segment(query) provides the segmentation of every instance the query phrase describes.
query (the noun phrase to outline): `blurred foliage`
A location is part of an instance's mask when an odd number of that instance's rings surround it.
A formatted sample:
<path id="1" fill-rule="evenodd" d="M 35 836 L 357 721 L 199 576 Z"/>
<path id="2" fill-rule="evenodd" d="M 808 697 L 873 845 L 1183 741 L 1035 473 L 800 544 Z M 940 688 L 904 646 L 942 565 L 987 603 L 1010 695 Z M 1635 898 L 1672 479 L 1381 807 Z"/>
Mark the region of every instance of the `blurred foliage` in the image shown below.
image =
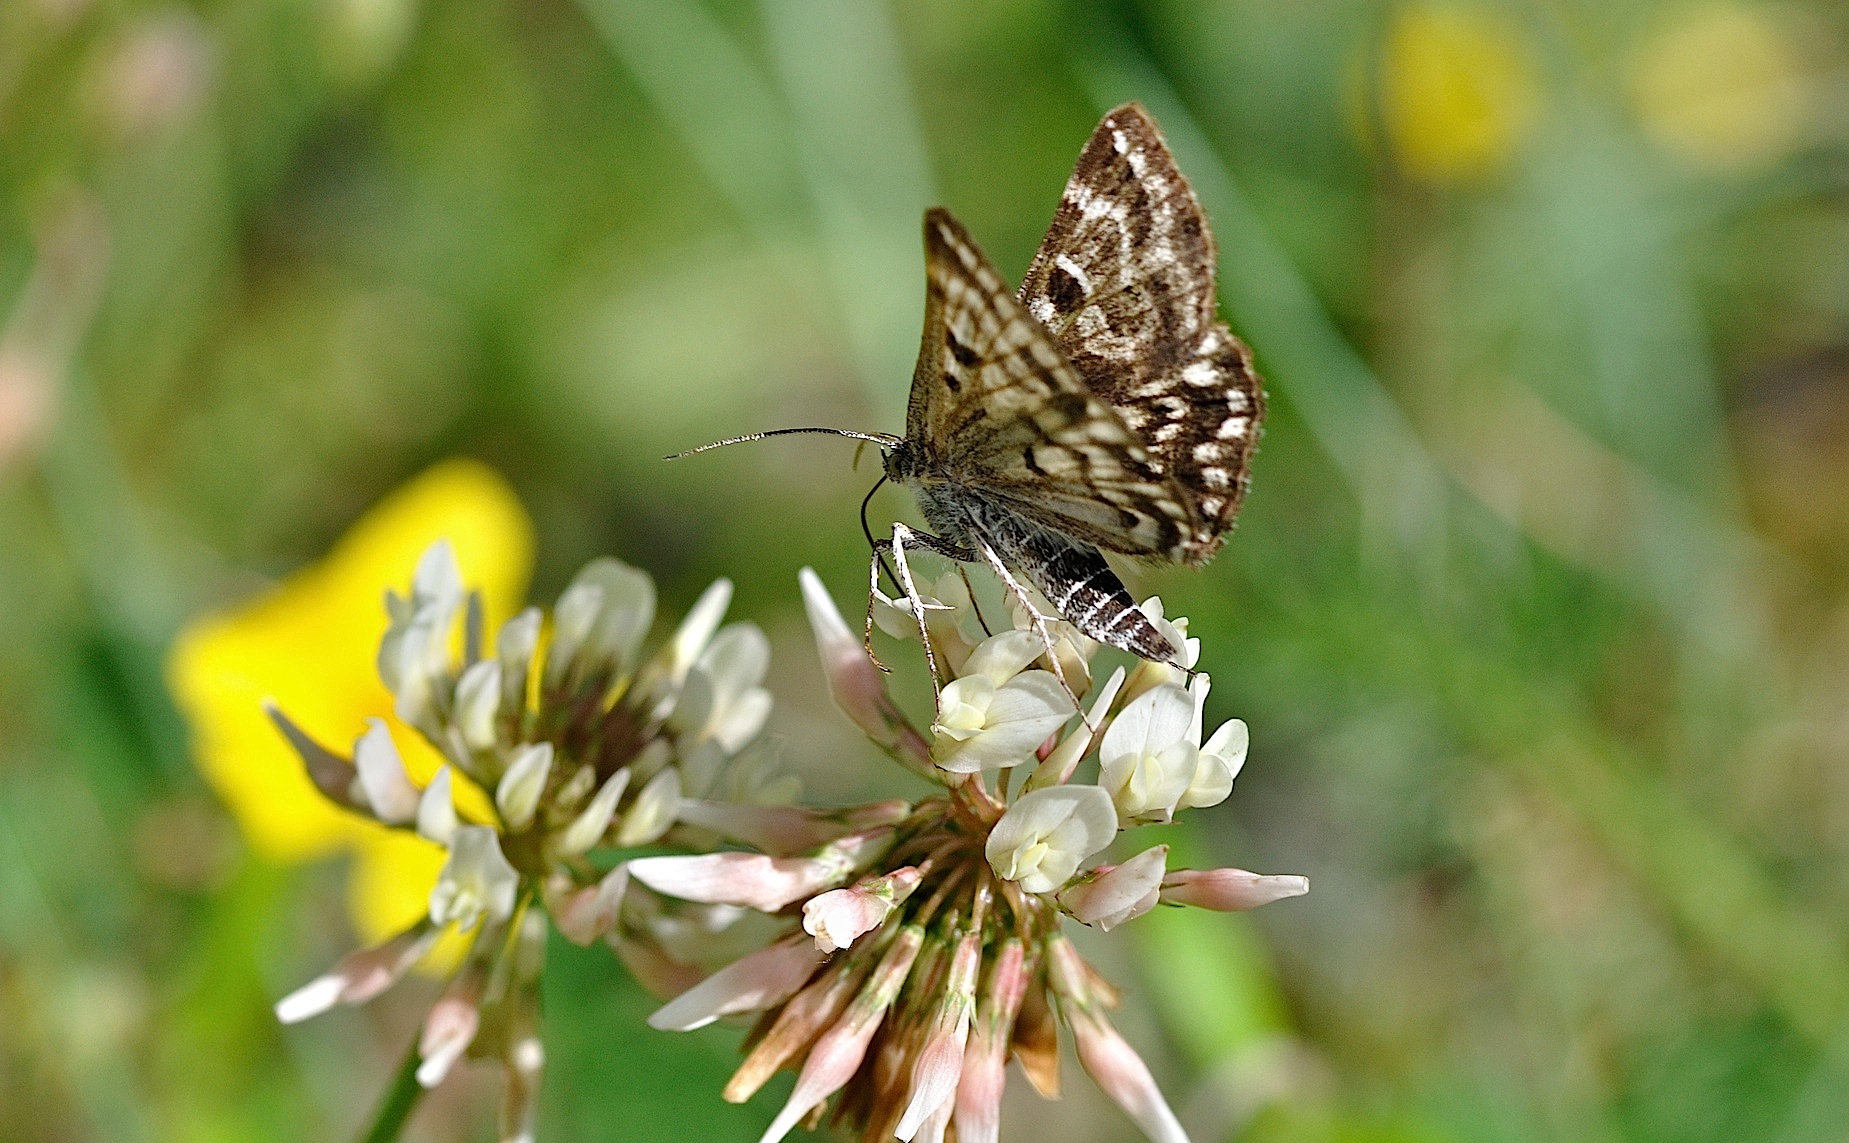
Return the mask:
<path id="1" fill-rule="evenodd" d="M 234 604 L 318 556 L 368 505 L 444 456 L 475 456 L 506 474 L 537 521 L 539 598 L 595 553 L 647 566 L 676 610 L 721 573 L 776 641 L 777 728 L 823 798 L 862 793 L 865 749 L 826 706 L 795 602 L 794 569 L 812 563 L 843 594 L 866 576 L 849 444 L 771 442 L 663 465 L 661 454 L 733 432 L 801 423 L 897 429 L 918 331 L 921 208 L 950 204 L 1010 275 L 1025 267 L 1079 145 L 1105 106 L 1138 97 L 1156 113 L 1216 224 L 1228 318 L 1257 347 L 1273 410 L 1245 520 L 1209 570 L 1147 577 L 1205 636 L 1216 706 L 1251 723 L 1253 758 L 1232 800 L 1175 841 L 1211 861 L 1313 876 L 1312 896 L 1245 918 L 1153 916 L 1099 949 L 1133 996 L 1129 1022 L 1200 1140 L 1838 1140 L 1849 1129 L 1849 19 L 1839 5 L 1809 2 L 1107 0 L 12 0 L 0 5 L 0 849 L 0 1120 L 17 1140 L 342 1138 L 366 1118 L 427 997 L 403 996 L 284 1033 L 268 1004 L 348 947 L 340 863 L 284 868 L 254 854 L 201 779 L 160 669 L 165 646 L 189 615 Z M 732 1038 L 649 1033 L 646 1000 L 606 954 L 560 947 L 549 975 L 547 1136 L 615 1140 L 750 1139 L 777 1103 L 721 1104 Z M 1011 1109 L 1018 1138 L 1122 1139 L 1130 1128 L 1074 1086 L 1062 1104 Z M 422 1139 L 485 1138 L 492 1083 L 451 1082 L 418 1115 Z M 911 509 L 882 492 L 874 520 Z"/>

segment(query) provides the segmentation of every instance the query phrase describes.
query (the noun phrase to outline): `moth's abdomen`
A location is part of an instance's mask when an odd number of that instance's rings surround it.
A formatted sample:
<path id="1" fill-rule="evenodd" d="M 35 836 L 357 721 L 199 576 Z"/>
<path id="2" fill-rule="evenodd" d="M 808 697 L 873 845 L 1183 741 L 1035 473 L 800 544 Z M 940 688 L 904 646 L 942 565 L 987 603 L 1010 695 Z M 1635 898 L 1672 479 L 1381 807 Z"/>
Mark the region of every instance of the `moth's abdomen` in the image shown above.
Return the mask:
<path id="1" fill-rule="evenodd" d="M 968 493 L 962 505 L 972 530 L 996 551 L 1004 563 L 1022 573 L 1047 599 L 1056 613 L 1089 637 L 1147 659 L 1162 662 L 1178 662 L 1180 653 L 1146 616 L 1098 549 L 1036 524 L 1000 504 Z"/>
<path id="2" fill-rule="evenodd" d="M 1093 639 L 1157 662 L 1178 661 L 1179 651 L 1137 606 L 1133 597 L 1099 552 L 1071 546 L 1050 560 L 1043 570 L 1041 588 L 1060 616 Z"/>

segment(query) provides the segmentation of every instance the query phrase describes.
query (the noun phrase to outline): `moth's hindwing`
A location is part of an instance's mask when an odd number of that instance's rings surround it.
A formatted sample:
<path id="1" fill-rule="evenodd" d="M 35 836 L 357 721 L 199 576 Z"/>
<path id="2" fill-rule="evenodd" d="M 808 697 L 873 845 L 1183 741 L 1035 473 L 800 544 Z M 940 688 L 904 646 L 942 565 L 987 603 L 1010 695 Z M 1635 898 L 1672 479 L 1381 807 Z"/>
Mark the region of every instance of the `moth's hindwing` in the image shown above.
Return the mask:
<path id="1" fill-rule="evenodd" d="M 1098 547 L 1140 556 L 1165 557 L 1201 526 L 1187 500 L 1113 408 L 1092 394 L 1041 325 L 1024 310 L 968 234 L 947 211 L 933 210 L 926 215 L 927 316 L 908 414 L 908 436 L 944 477 L 999 498 L 1038 524 Z"/>
<path id="2" fill-rule="evenodd" d="M 1192 525 L 1165 554 L 1169 559 L 1196 564 L 1212 554 L 1237 514 L 1249 480 L 1249 461 L 1263 416 L 1263 390 L 1247 347 L 1217 320 L 1215 245 L 1198 201 L 1152 119 L 1138 104 L 1129 104 L 1106 115 L 1086 144 L 1021 289 L 1020 301 L 1051 335 L 1090 393 L 1109 404 L 1147 452 L 1154 466 L 1187 501 Z"/>

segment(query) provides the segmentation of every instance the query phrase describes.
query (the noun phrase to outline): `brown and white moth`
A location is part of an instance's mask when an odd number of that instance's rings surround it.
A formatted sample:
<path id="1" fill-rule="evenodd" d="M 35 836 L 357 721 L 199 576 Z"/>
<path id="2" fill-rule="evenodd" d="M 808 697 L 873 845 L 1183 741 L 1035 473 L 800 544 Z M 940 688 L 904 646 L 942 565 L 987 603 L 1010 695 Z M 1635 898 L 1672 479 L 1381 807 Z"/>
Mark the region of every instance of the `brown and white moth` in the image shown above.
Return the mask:
<path id="1" fill-rule="evenodd" d="M 1143 614 L 1102 554 L 1108 551 L 1148 560 L 1199 565 L 1216 553 L 1242 502 L 1265 403 L 1249 350 L 1217 317 L 1214 243 L 1199 204 L 1148 112 L 1133 102 L 1107 113 L 1087 142 L 1018 295 L 1012 293 L 974 241 L 948 210 L 933 208 L 924 217 L 927 287 L 923 340 L 913 376 L 904 437 L 828 429 L 790 429 L 775 432 L 833 432 L 881 444 L 886 478 L 911 488 L 934 535 L 897 525 L 890 543 L 904 591 L 916 600 L 904 559 L 906 546 L 925 548 L 959 561 L 987 563 L 1027 602 L 1016 574 L 1040 591 L 1058 615 L 1092 638 L 1156 661 L 1176 661 L 1180 653 Z"/>

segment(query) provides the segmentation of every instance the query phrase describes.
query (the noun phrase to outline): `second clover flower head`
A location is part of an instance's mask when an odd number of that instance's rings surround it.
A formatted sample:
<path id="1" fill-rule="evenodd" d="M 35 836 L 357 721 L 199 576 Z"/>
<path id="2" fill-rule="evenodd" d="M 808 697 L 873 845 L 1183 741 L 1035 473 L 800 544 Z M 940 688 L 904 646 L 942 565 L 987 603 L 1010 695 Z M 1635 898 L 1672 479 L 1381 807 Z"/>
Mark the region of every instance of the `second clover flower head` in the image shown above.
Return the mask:
<path id="1" fill-rule="evenodd" d="M 612 559 L 593 560 L 566 588 L 549 618 L 531 607 L 503 623 L 489 646 L 480 598 L 467 590 L 448 544 L 438 542 L 419 560 L 408 595 L 387 594 L 388 626 L 377 661 L 400 718 L 435 745 L 445 763 L 421 789 L 412 780 L 384 723 L 373 719 L 346 756 L 317 743 L 273 705 L 269 713 L 299 754 L 317 788 L 335 803 L 444 847 L 446 858 L 422 920 L 382 945 L 356 953 L 276 1006 L 282 1020 L 301 1020 L 337 1004 L 361 1003 L 387 988 L 447 932 L 464 936 L 469 952 L 425 1022 L 418 1079 L 433 1086 L 465 1052 L 497 1059 L 509 1077 L 502 1138 L 528 1139 L 543 1054 L 537 1037 L 538 989 L 548 917 L 564 936 L 582 944 L 606 938 L 634 964 L 672 964 L 661 903 L 631 889 L 627 867 L 593 863 L 592 851 L 685 841 L 705 849 L 718 836 L 763 841 L 807 824 L 801 813 L 772 803 L 790 791 L 764 773 L 772 758 L 757 742 L 769 710 L 767 639 L 751 624 L 720 625 L 732 590 L 724 579 L 708 588 L 664 646 L 644 657 L 642 645 L 655 619 L 656 589 L 647 574 Z"/>
<path id="2" fill-rule="evenodd" d="M 1146 1068 L 1105 1017 L 1116 993 L 1078 954 L 1062 931 L 1067 917 L 1108 931 L 1165 902 L 1232 911 L 1307 892 L 1303 877 L 1263 877 L 1240 870 L 1168 870 L 1166 846 L 1153 846 L 1117 865 L 1090 865 L 1125 828 L 1224 800 L 1245 757 L 1245 724 L 1230 720 L 1202 741 L 1207 676 L 1144 661 L 1093 684 L 1094 643 L 1057 621 L 1050 650 L 1022 615 L 1015 630 L 977 634 L 979 621 L 960 574 L 924 586 L 925 625 L 936 660 L 950 667 L 928 735 L 908 722 L 818 579 L 805 568 L 802 591 L 832 695 L 845 711 L 890 758 L 938 783 L 942 791 L 910 804 L 857 807 L 834 815 L 842 833 L 808 850 L 645 858 L 630 863 L 631 876 L 660 893 L 701 904 L 756 909 L 772 922 L 768 942 L 673 999 L 650 1019 L 659 1028 L 690 1029 L 727 1015 L 756 1015 L 746 1057 L 724 1092 L 728 1100 L 746 1100 L 781 1067 L 797 1070 L 797 1084 L 763 1141 L 782 1139 L 799 1122 L 833 1121 L 872 1143 L 890 1138 L 995 1143 L 1006 1064 L 1013 1058 L 1043 1095 L 1057 1091 L 1060 1034 L 1069 1035 L 1086 1070 L 1150 1138 L 1168 1143 L 1186 1138 Z M 875 620 L 900 637 L 918 629 L 911 603 L 876 600 Z M 1199 645 L 1152 600 L 1143 608 L 1193 664 Z M 1089 689 L 1077 708 L 1068 685 Z"/>

